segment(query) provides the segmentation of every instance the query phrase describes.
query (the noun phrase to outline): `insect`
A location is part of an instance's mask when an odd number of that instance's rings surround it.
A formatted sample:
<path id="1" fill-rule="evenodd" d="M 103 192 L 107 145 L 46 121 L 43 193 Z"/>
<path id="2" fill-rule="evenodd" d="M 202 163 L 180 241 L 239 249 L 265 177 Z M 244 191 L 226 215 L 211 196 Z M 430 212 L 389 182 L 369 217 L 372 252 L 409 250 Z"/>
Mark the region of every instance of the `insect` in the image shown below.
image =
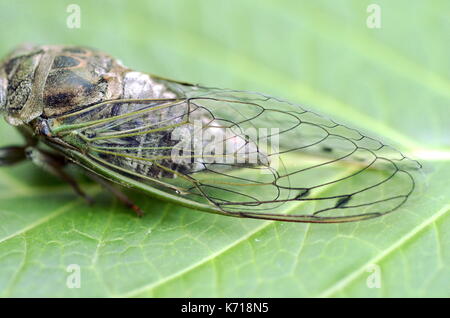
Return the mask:
<path id="1" fill-rule="evenodd" d="M 67 46 L 45 46 L 25 45 L 15 50 L 2 62 L 0 70 L 0 110 L 9 124 L 16 127 L 24 135 L 25 145 L 0 148 L 0 165 L 9 165 L 28 159 L 68 182 L 78 194 L 90 200 L 77 183 L 64 169 L 68 163 L 76 164 L 95 180 L 101 183 L 140 215 L 142 211 L 112 184 L 117 184 L 139 190 L 154 197 L 198 210 L 230 216 L 298 222 L 331 223 L 365 220 L 392 212 L 405 203 L 414 190 L 415 182 L 412 172 L 421 165 L 381 142 L 293 104 L 257 93 L 211 88 L 169 80 L 129 69 L 109 55 L 90 48 Z"/>

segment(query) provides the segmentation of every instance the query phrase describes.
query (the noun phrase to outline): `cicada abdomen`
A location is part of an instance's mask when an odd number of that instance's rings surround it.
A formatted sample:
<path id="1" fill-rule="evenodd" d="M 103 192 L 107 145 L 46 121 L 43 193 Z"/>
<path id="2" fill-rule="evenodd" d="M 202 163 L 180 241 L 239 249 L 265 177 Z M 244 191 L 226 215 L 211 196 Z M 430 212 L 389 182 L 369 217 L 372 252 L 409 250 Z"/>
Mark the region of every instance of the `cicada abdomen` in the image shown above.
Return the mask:
<path id="1" fill-rule="evenodd" d="M 109 55 L 87 48 L 56 46 L 37 46 L 16 51 L 4 62 L 0 71 L 2 90 L 0 101 L 7 120 L 12 125 L 26 127 L 33 137 L 53 147 L 57 153 L 67 157 L 77 164 L 109 180 L 129 186 L 183 205 L 211 212 L 234 216 L 303 222 L 346 222 L 376 217 L 393 211 L 404 203 L 414 190 L 415 182 L 411 171 L 421 166 L 383 143 L 293 104 L 260 94 L 240 91 L 210 88 L 171 81 L 128 69 Z"/>

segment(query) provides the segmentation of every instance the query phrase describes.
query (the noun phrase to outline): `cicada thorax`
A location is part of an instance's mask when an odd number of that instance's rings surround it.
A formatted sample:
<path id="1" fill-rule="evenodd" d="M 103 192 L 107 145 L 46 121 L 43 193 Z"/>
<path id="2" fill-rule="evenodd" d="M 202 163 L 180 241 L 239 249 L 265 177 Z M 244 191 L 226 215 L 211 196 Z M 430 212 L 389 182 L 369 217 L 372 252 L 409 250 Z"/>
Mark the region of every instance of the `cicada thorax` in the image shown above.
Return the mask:
<path id="1" fill-rule="evenodd" d="M 42 90 L 43 116 L 49 118 L 59 116 L 80 108 L 105 100 L 119 98 L 122 94 L 122 89 L 120 83 L 120 74 L 125 69 L 109 56 L 99 52 L 80 48 L 61 48 L 61 50 L 56 52 L 52 51 L 47 53 L 52 55 L 53 62 L 51 66 L 48 70 L 45 83 Z"/>

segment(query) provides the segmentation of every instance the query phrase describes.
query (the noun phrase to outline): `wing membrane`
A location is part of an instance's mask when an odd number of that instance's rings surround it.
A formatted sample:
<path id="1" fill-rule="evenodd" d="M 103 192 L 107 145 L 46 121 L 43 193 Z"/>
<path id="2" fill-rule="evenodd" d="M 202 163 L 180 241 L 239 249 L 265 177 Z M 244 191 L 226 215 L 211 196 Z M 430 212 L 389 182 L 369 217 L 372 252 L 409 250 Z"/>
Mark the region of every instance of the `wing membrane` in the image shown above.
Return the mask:
<path id="1" fill-rule="evenodd" d="M 255 93 L 201 87 L 166 81 L 166 85 L 175 93 L 176 98 L 156 99 L 115 100 L 93 105 L 53 119 L 53 132 L 80 151 L 92 161 L 101 166 L 162 190 L 188 201 L 203 203 L 211 206 L 211 211 L 234 216 L 304 222 L 348 222 L 379 216 L 393 211 L 402 205 L 414 191 L 415 183 L 412 173 L 420 164 L 407 158 L 396 150 L 374 139 L 290 103 Z"/>

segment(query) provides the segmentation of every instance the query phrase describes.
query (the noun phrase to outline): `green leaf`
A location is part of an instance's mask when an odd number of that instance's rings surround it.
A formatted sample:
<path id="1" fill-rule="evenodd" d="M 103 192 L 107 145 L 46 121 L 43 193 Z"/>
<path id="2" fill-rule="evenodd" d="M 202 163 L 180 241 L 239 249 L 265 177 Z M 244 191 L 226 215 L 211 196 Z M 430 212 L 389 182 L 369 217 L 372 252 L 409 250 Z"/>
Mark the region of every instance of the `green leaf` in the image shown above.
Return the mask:
<path id="1" fill-rule="evenodd" d="M 449 1 L 377 1 L 381 9 L 381 29 L 369 29 L 366 25 L 368 1 L 277 1 L 273 0 L 253 1 L 77 1 L 81 9 L 81 29 L 66 28 L 68 1 L 26 1 L 0 2 L 0 50 L 1 56 L 21 42 L 73 44 L 92 46 L 110 53 L 132 68 L 175 79 L 214 86 L 258 91 L 288 99 L 387 142 L 421 161 L 424 167 L 416 197 L 395 213 L 365 222 L 334 225 L 300 224 L 240 219 L 211 215 L 154 200 L 139 193 L 128 193 L 147 213 L 140 220 L 96 185 L 83 180 L 83 184 L 97 202 L 91 207 L 75 196 L 67 186 L 28 163 L 0 169 L 0 296 L 62 296 L 171 297 L 186 296 L 261 297 L 309 297 L 372 296 L 391 297 L 450 296 L 450 187 L 450 136 L 448 126 L 448 110 L 450 97 L 449 22 L 446 14 L 450 9 Z M 0 125 L 1 145 L 20 143 L 20 136 L 3 121 Z M 81 288 L 68 288 L 67 281 L 71 264 L 77 264 L 81 271 Z M 379 288 L 368 288 L 377 274 L 381 279 Z"/>

